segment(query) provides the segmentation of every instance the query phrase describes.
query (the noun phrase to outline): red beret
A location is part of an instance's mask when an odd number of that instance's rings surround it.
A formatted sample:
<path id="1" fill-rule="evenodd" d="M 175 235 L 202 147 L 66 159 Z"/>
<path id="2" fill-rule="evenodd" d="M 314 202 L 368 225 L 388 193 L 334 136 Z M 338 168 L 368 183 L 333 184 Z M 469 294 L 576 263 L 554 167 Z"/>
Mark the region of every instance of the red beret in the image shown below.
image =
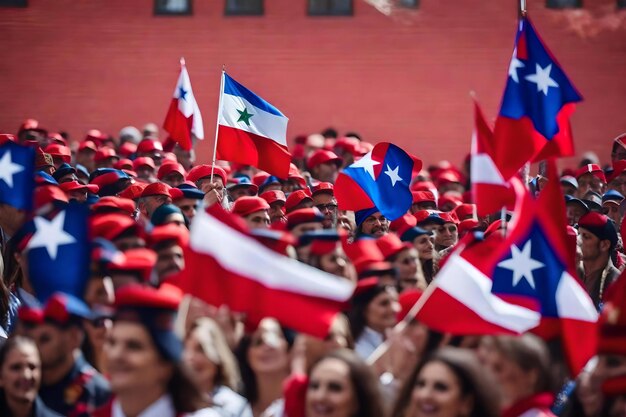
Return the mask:
<path id="1" fill-rule="evenodd" d="M 270 174 L 262 171 L 260 171 L 255 174 L 252 178 L 252 182 L 259 187 L 264 183 L 266 179 L 270 177 Z"/>
<path id="2" fill-rule="evenodd" d="M 458 226 L 458 232 L 460 236 L 466 232 L 476 229 L 479 225 L 479 221 L 472 218 L 467 218 L 469 219 L 461 220 Z"/>
<path id="3" fill-rule="evenodd" d="M 339 168 L 343 164 L 343 159 L 337 156 L 334 152 L 327 150 L 323 149 L 319 149 L 312 154 L 307 161 L 307 166 L 309 170 L 321 164 L 326 163 L 333 163 Z"/>
<path id="4" fill-rule="evenodd" d="M 142 198 L 150 196 L 164 195 L 165 196 L 171 197 L 170 192 L 170 186 L 162 182 L 156 182 L 150 184 L 145 187 L 141 195 Z"/>
<path id="5" fill-rule="evenodd" d="M 176 162 L 171 162 L 169 161 L 162 164 L 158 171 L 157 176 L 158 179 L 161 180 L 166 176 L 173 172 L 177 172 L 184 178 L 186 175 L 186 171 L 180 163 Z"/>
<path id="6" fill-rule="evenodd" d="M 305 208 L 296 210 L 291 212 L 287 214 L 287 227 L 289 231 L 298 225 L 306 223 L 321 223 L 324 219 L 324 215 L 317 208 L 313 207 L 314 208 Z"/>
<path id="7" fill-rule="evenodd" d="M 137 157 L 133 162 L 133 168 L 136 172 L 140 166 L 147 166 L 153 169 L 157 169 L 152 158 L 148 157 Z"/>
<path id="8" fill-rule="evenodd" d="M 188 242 L 189 238 L 189 232 L 187 228 L 173 223 L 168 223 L 170 224 L 166 224 L 154 227 L 150 235 L 150 243 L 152 247 L 160 243 L 165 241 L 172 240 L 176 241 L 179 246 L 186 246 Z"/>
<path id="9" fill-rule="evenodd" d="M 297 190 L 293 192 L 287 197 L 285 205 L 285 209 L 287 213 L 293 211 L 295 207 L 305 201 L 313 201 L 310 195 L 310 191 L 307 189 L 303 190 Z"/>
<path id="10" fill-rule="evenodd" d="M 462 196 L 463 195 L 453 192 L 447 192 L 440 196 L 440 197 L 437 204 L 440 208 L 447 204 L 453 204 L 455 208 L 463 203 Z"/>
<path id="11" fill-rule="evenodd" d="M 118 150 L 119 154 L 128 157 L 137 152 L 137 145 L 131 142 L 124 142 L 123 144 L 119 146 Z"/>
<path id="12" fill-rule="evenodd" d="M 97 147 L 94 142 L 90 140 L 87 140 L 79 144 L 78 151 L 91 150 L 89 151 L 97 152 Z"/>
<path id="13" fill-rule="evenodd" d="M 440 212 L 439 215 L 444 221 L 446 223 L 453 223 L 458 225 L 459 224 L 459 220 L 453 212 Z"/>
<path id="14" fill-rule="evenodd" d="M 286 198 L 284 192 L 280 190 L 273 190 L 271 191 L 267 191 L 261 194 L 260 197 L 264 199 L 269 203 L 267 204 L 271 204 L 275 202 L 282 202 L 284 205 L 286 202 Z"/>
<path id="15" fill-rule="evenodd" d="M 143 234 L 141 228 L 136 222 L 136 221 L 126 214 L 111 213 L 109 214 L 97 215 L 91 219 L 91 233 L 93 237 L 101 237 L 106 239 L 112 241 L 124 232 L 131 229 L 139 236 Z"/>
<path id="16" fill-rule="evenodd" d="M 412 191 L 412 197 L 413 197 L 412 201 L 415 205 L 415 203 L 428 202 L 437 203 L 436 199 L 434 195 L 431 191 Z"/>
<path id="17" fill-rule="evenodd" d="M 114 149 L 106 146 L 99 148 L 94 157 L 95 162 L 100 162 L 106 160 L 110 158 L 118 158 L 119 160 L 119 157 Z"/>
<path id="18" fill-rule="evenodd" d="M 186 179 L 192 181 L 194 183 L 203 178 L 210 177 L 211 175 L 212 165 L 199 165 L 192 168 L 187 174 Z M 213 172 L 215 176 L 219 176 L 222 180 L 223 184 L 227 184 L 227 177 L 226 172 L 222 168 L 218 166 L 214 166 Z"/>
<path id="19" fill-rule="evenodd" d="M 160 141 L 149 139 L 144 139 L 138 144 L 136 152 L 141 153 L 148 153 L 154 151 L 158 151 L 162 152 L 163 151 L 163 147 Z"/>
<path id="20" fill-rule="evenodd" d="M 68 203 L 68 198 L 65 192 L 59 187 L 55 185 L 43 185 L 35 188 L 34 195 L 34 204 L 35 208 L 39 208 L 56 201 L 64 202 Z"/>
<path id="21" fill-rule="evenodd" d="M 148 184 L 141 182 L 137 182 L 132 184 L 123 191 L 119 193 L 119 196 L 128 199 L 134 200 L 140 198 L 144 190 Z"/>
<path id="22" fill-rule="evenodd" d="M 390 223 L 390 230 L 395 232 L 398 236 L 402 236 L 405 232 L 417 225 L 417 220 L 414 216 L 409 214 L 405 214 Z"/>
<path id="23" fill-rule="evenodd" d="M 120 212 L 129 216 L 129 217 L 133 215 L 135 211 L 135 204 L 132 199 L 124 198 L 113 196 L 106 196 L 101 198 L 95 203 L 91 206 L 91 210 L 96 212 L 106 208 L 120 211 Z"/>
<path id="24" fill-rule="evenodd" d="M 65 163 L 70 163 L 71 159 L 71 151 L 69 147 L 56 143 L 52 143 L 45 148 L 45 152 L 53 156 L 61 157 Z"/>
<path id="25" fill-rule="evenodd" d="M 124 256 L 120 257 L 117 257 L 107 265 L 107 269 L 114 271 L 130 271 L 139 272 L 145 282 L 149 282 L 152 270 L 157 260 L 157 255 L 153 250 L 145 248 L 136 248 L 134 249 L 130 249 L 124 252 Z M 118 301 L 116 293 L 116 304 Z"/>
<path id="26" fill-rule="evenodd" d="M 389 233 L 375 240 L 377 245 L 381 252 L 385 260 L 389 260 L 389 258 L 397 254 L 405 249 L 409 249 L 413 247 L 411 243 L 407 242 L 402 242 L 398 236 L 392 233 Z"/>
<path id="27" fill-rule="evenodd" d="M 606 178 L 604 173 L 600 166 L 596 164 L 587 164 L 579 169 L 576 173 L 576 178 L 578 179 L 583 175 L 589 173 L 596 177 L 605 183 L 606 183 Z"/>
<path id="28" fill-rule="evenodd" d="M 97 193 L 99 190 L 99 186 L 95 184 L 89 184 L 85 185 L 78 182 L 79 181 L 73 181 L 65 182 L 60 184 L 60 188 L 64 191 L 68 193 L 72 191 L 85 190 L 89 191 L 91 193 Z"/>
<path id="29" fill-rule="evenodd" d="M 260 197 L 256 196 L 242 196 L 234 202 L 232 208 L 232 212 L 240 216 L 244 217 L 255 212 L 263 210 L 268 210 L 270 207 L 266 200 Z"/>
<path id="30" fill-rule="evenodd" d="M 182 298 L 179 292 L 173 291 L 169 291 L 165 288 L 154 289 L 154 288 L 141 285 L 129 285 L 122 288 L 116 292 L 116 297 L 115 306 L 118 308 L 125 308 L 129 307 L 134 308 L 152 308 L 175 311 L 177 310 Z"/>
<path id="31" fill-rule="evenodd" d="M 329 194 L 334 195 L 334 187 L 332 183 L 328 182 L 321 182 L 319 183 L 313 187 L 312 191 L 312 195 L 315 195 L 319 193 L 325 193 Z"/>
<path id="32" fill-rule="evenodd" d="M 92 141 L 97 144 L 100 145 L 105 141 L 109 139 L 109 137 L 104 133 L 99 130 L 95 129 L 92 129 L 87 132 L 85 139 L 85 141 Z"/>
<path id="33" fill-rule="evenodd" d="M 474 204 L 462 204 L 457 206 L 454 210 L 454 212 L 458 219 L 461 221 L 465 220 L 469 218 L 473 218 L 474 216 L 475 211 L 476 207 Z"/>
<path id="34" fill-rule="evenodd" d="M 114 164 L 114 168 L 120 170 L 133 170 L 133 161 L 127 158 L 123 158 L 118 161 Z"/>

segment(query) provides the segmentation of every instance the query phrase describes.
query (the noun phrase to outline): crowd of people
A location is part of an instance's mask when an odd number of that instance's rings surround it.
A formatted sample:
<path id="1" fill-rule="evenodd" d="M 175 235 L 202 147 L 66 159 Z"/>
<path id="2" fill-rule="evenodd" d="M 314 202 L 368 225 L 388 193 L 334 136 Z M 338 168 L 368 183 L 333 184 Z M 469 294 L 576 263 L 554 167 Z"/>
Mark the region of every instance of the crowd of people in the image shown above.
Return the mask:
<path id="1" fill-rule="evenodd" d="M 461 336 L 436 332 L 407 314 L 438 275 L 440 264 L 465 234 L 480 232 L 485 236 L 505 232 L 506 217 L 500 212 L 479 219 L 470 194 L 469 157 L 460 168 L 444 160 L 414 173 L 411 183 L 412 205 L 405 215 L 390 222 L 376 207 L 356 212 L 341 210 L 334 195 L 334 184 L 340 171 L 370 151 L 374 147 L 352 131 L 341 136 L 334 129 L 295 138 L 289 178 L 278 178 L 250 166 L 220 161 L 214 165 L 196 164 L 194 151 L 186 151 L 170 138 L 161 140 L 157 126 L 125 127 L 114 137 L 93 129 L 77 141 L 65 134 L 50 132 L 30 118 L 14 134 L 0 134 L 0 146 L 9 141 L 36 148 L 34 206 L 30 212 L 0 202 L 0 325 L 7 335 L 0 346 L 0 416 L 69 416 L 162 417 L 183 415 L 234 417 L 446 417 L 535 416 L 626 417 L 626 281 L 619 276 L 625 265 L 622 219 L 626 210 L 626 133 L 613 140 L 610 165 L 602 167 L 596 155 L 587 154 L 576 168 L 563 170 L 560 179 L 567 209 L 568 232 L 577 248 L 576 265 L 579 278 L 600 313 L 598 353 L 578 376 L 568 372 L 557 340 L 543 340 L 533 334 Z M 298 333 L 268 316 L 253 327 L 244 325 L 245 317 L 226 306 L 212 306 L 179 291 L 175 279 L 185 268 L 185 249 L 195 214 L 216 203 L 240 218 L 255 239 L 279 253 L 355 284 L 354 293 L 324 339 Z M 59 292 L 41 302 L 28 274 L 28 243 L 34 234 L 25 225 L 34 216 L 52 217 L 72 201 L 89 207 L 90 273 L 81 296 Z M 525 175 L 523 179 L 532 193 L 540 193 L 547 177 Z M 202 270 L 190 271 L 198 279 L 208 279 Z M 380 355 L 372 355 L 384 342 L 388 348 Z M 219 246 L 221 236 L 205 236 Z"/>

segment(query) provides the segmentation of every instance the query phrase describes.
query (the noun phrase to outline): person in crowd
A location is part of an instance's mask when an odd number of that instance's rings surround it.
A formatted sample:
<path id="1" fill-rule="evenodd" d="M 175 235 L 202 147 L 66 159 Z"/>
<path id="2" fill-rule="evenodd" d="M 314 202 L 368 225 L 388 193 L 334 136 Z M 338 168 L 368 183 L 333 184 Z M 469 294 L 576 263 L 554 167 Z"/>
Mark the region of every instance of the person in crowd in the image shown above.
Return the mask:
<path id="1" fill-rule="evenodd" d="M 450 347 L 446 347 L 432 353 L 419 364 L 415 368 L 401 389 L 390 417 L 426 417 L 432 415 L 444 417 L 500 417 L 500 405 L 497 385 L 481 367 L 479 361 L 472 352 L 464 349 Z"/>
<path id="2" fill-rule="evenodd" d="M 11 336 L 0 348 L 0 415 L 8 417 L 61 417 L 61 415 L 53 411 L 45 405 L 38 395 L 38 391 L 41 384 L 42 374 L 42 367 L 39 353 L 35 344 L 32 340 L 22 336 Z"/>
<path id="3" fill-rule="evenodd" d="M 334 183 L 337 177 L 339 169 L 343 165 L 343 160 L 330 150 L 320 149 L 313 152 L 307 159 L 307 167 L 313 178 L 321 182 L 325 182 Z"/>
<path id="4" fill-rule="evenodd" d="M 305 241 L 311 240 L 308 252 L 307 263 L 312 266 L 328 273 L 356 282 L 356 271 L 344 251 L 341 244 L 341 235 L 335 231 L 325 229 L 321 231 L 311 232 L 301 236 L 300 243 L 302 247 Z"/>
<path id="5" fill-rule="evenodd" d="M 401 241 L 396 234 L 390 233 L 376 240 L 376 242 L 385 260 L 393 265 L 396 269 L 398 273 L 398 290 L 401 292 L 407 289 L 425 289 L 427 285 L 424 275 L 421 268 L 421 264 L 416 250 L 411 243 Z"/>
<path id="6" fill-rule="evenodd" d="M 377 238 L 389 233 L 389 220 L 374 207 L 373 208 L 355 212 L 355 218 L 357 227 L 356 232 L 356 236 L 367 235 Z"/>
<path id="7" fill-rule="evenodd" d="M 270 206 L 265 199 L 257 196 L 242 196 L 236 200 L 232 207 L 232 212 L 242 218 L 250 229 L 268 228 L 270 224 L 270 217 L 269 212 Z"/>
<path id="8" fill-rule="evenodd" d="M 326 229 L 331 229 L 336 228 L 338 212 L 338 206 L 334 194 L 333 184 L 329 182 L 322 182 L 312 188 L 312 195 L 313 205 L 319 209 L 324 214 L 325 218 L 323 222 L 323 227 Z"/>

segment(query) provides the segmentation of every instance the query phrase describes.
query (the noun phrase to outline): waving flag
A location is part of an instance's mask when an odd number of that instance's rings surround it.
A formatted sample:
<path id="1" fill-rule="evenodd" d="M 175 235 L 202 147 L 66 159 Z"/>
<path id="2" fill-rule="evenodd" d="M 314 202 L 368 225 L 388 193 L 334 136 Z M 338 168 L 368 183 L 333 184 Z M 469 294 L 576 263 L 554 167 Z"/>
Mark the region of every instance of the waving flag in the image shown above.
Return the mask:
<path id="1" fill-rule="evenodd" d="M 239 218 L 225 211 L 217 205 L 213 205 L 206 211 L 200 211 L 194 219 L 190 233 L 189 249 L 185 256 L 186 268 L 181 275 L 180 287 L 186 292 L 216 306 L 227 305 L 234 311 L 245 313 L 247 323 L 255 326 L 263 317 L 273 317 L 286 327 L 318 337 L 326 337 L 333 319 L 342 309 L 354 290 L 353 284 L 295 260 L 276 253 L 248 235 Z M 212 241 L 206 236 L 220 236 Z M 202 271 L 202 277 L 198 276 L 197 271 Z"/>
<path id="2" fill-rule="evenodd" d="M 483 113 L 477 101 L 474 101 L 475 126 L 472 139 L 471 152 L 471 170 L 470 168 L 472 200 L 477 208 L 477 214 L 480 216 L 486 216 L 514 203 L 514 196 L 507 180 L 505 181 L 493 160 L 494 139 L 492 131 L 484 117 Z"/>
<path id="3" fill-rule="evenodd" d="M 35 154 L 33 148 L 19 145 L 11 141 L 7 141 L 0 145 L 0 203 L 4 203 L 19 209 L 28 210 L 32 209 L 34 182 L 34 175 L 33 177 Z"/>
<path id="4" fill-rule="evenodd" d="M 82 299 L 89 275 L 90 249 L 88 238 L 87 218 L 89 213 L 89 208 L 85 204 L 70 203 L 61 210 L 48 216 L 37 216 L 24 226 L 25 230 L 21 231 L 29 238 L 26 246 L 29 278 L 38 299 L 44 303 L 53 293 L 59 291 L 72 295 Z"/>
<path id="5" fill-rule="evenodd" d="M 400 148 L 390 143 L 382 142 L 375 145 L 372 150 L 357 161 L 340 172 L 335 184 L 334 191 L 339 207 L 343 210 L 352 210 L 356 211 L 375 207 L 386 217 L 391 220 L 397 219 L 406 213 L 412 204 L 412 195 L 409 187 L 414 167 L 414 159 Z M 421 161 L 419 166 L 415 171 L 421 170 Z"/>
<path id="6" fill-rule="evenodd" d="M 217 159 L 224 160 L 257 167 L 280 178 L 288 178 L 291 156 L 287 147 L 286 132 L 289 119 L 275 107 L 227 75 L 223 72 L 218 123 Z"/>
<path id="7" fill-rule="evenodd" d="M 570 369 L 575 376 L 595 353 L 597 345 L 597 314 L 592 301 L 575 277 L 573 258 L 568 252 L 564 200 L 561 192 L 553 160 L 548 172 L 549 182 L 536 201 L 523 188 L 520 207 L 516 208 L 517 218 L 511 226 L 511 232 L 504 243 L 505 253 L 498 262 L 494 271 L 492 292 L 509 301 L 526 306 L 540 313 L 542 318 L 541 324 L 534 332 L 545 338 L 561 335 Z"/>
<path id="8" fill-rule="evenodd" d="M 501 107 L 495 126 L 495 161 L 505 179 L 511 178 L 527 161 L 545 159 L 549 157 L 574 155 L 574 149 L 569 120 L 575 108 L 575 103 L 581 101 L 581 97 L 569 80 L 561 67 L 541 41 L 529 19 L 525 17 L 520 22 Z"/>
<path id="9" fill-rule="evenodd" d="M 188 150 L 192 149 L 192 134 L 198 139 L 204 139 L 204 134 L 202 118 L 201 114 L 193 93 L 189 75 L 187 71 L 184 59 L 180 59 L 181 69 L 180 73 L 169 109 L 164 122 L 163 127 L 170 135 L 183 149 Z"/>

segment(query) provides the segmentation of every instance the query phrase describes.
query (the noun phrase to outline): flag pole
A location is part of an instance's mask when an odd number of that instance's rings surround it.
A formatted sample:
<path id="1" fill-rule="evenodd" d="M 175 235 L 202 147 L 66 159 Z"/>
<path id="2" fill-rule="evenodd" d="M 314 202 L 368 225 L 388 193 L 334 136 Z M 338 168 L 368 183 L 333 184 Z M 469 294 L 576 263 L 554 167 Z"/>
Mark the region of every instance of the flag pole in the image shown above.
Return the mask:
<path id="1" fill-rule="evenodd" d="M 526 4 L 526 0 L 519 0 L 519 7 L 518 12 L 520 17 L 525 17 L 527 13 Z"/>
<path id="2" fill-rule="evenodd" d="M 222 66 L 222 71 L 220 85 L 220 89 L 218 107 L 216 122 L 216 126 L 215 133 L 213 154 L 212 158 L 211 169 L 210 182 L 213 183 L 214 169 L 216 161 L 216 156 L 218 137 L 219 123 L 219 119 L 222 111 L 223 101 L 224 82 L 225 74 L 225 65 Z"/>

